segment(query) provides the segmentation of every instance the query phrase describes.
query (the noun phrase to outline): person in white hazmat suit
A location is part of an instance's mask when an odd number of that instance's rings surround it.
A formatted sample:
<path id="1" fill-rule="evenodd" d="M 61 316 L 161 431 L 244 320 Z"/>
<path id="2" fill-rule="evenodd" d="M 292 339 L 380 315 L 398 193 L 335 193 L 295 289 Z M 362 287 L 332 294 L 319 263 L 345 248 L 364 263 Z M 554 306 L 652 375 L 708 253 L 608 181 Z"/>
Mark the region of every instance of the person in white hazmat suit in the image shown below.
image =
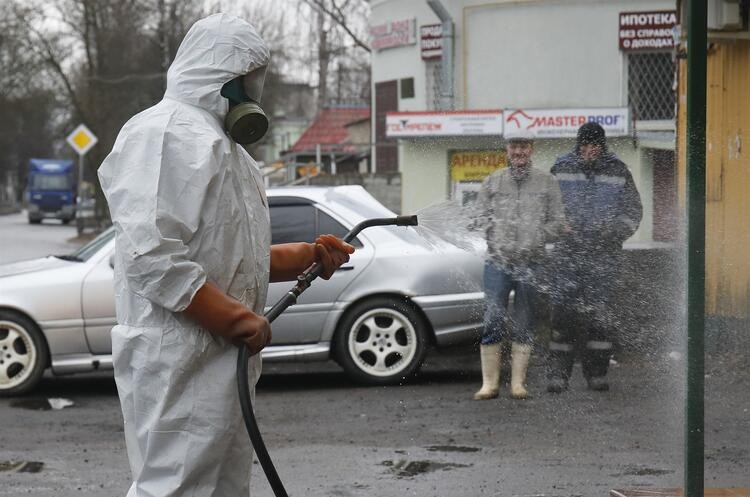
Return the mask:
<path id="1" fill-rule="evenodd" d="M 238 345 L 251 349 L 250 384 L 254 387 L 262 366 L 257 353 L 271 341 L 269 322 L 262 316 L 269 281 L 292 280 L 314 261 L 324 265 L 323 278 L 329 278 L 354 249 L 336 237 L 324 234 L 313 243 L 295 243 L 271 246 L 268 205 L 256 163 L 237 142 L 248 143 L 257 140 L 267 126 L 260 104 L 264 73 L 269 60 L 269 50 L 252 25 L 231 15 L 216 14 L 196 22 L 186 35 L 168 72 L 164 100 L 127 121 L 98 173 L 116 229 L 115 274 L 117 325 L 112 331 L 113 363 L 124 419 L 125 440 L 133 477 L 128 497 L 234 497 L 248 495 L 252 450 L 242 419 L 235 377 Z"/>

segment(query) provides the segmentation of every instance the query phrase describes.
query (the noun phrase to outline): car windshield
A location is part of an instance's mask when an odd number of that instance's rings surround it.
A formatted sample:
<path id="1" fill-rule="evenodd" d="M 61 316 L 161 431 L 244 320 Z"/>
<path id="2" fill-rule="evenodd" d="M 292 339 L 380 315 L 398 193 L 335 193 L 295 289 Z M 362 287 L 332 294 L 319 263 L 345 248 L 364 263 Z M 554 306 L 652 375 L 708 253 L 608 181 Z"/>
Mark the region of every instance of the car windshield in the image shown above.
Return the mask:
<path id="1" fill-rule="evenodd" d="M 362 216 L 365 219 L 387 217 L 395 216 L 395 214 L 373 198 L 368 195 L 362 195 L 356 198 L 352 196 L 351 191 L 342 192 L 332 188 L 326 195 L 326 200 L 331 203 L 339 204 Z"/>
<path id="2" fill-rule="evenodd" d="M 95 254 L 111 240 L 112 240 L 115 234 L 114 228 L 112 226 L 95 238 L 90 242 L 68 256 L 65 257 L 74 260 L 84 262 L 91 258 Z"/>

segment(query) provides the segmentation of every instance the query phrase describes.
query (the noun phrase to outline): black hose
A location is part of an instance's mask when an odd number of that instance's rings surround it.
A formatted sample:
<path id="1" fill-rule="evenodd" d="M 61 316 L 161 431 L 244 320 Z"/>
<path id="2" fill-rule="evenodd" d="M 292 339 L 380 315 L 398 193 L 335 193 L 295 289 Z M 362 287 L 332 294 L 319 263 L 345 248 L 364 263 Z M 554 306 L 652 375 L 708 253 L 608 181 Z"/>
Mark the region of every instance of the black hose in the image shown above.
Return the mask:
<path id="1" fill-rule="evenodd" d="M 255 452 L 264 471 L 275 496 L 278 497 L 287 497 L 288 495 L 274 466 L 264 443 L 255 418 L 250 396 L 250 387 L 248 383 L 248 371 L 249 351 L 247 347 L 240 347 L 238 356 L 237 371 L 237 377 L 240 403 L 244 421 Z"/>
<path id="2" fill-rule="evenodd" d="M 245 424 L 254 449 L 275 496 L 280 497 L 289 497 L 274 466 L 264 443 L 254 415 L 248 379 L 248 372 L 249 350 L 243 346 L 239 348 L 237 367 L 237 379 L 240 404 Z M 269 322 L 272 322 L 289 307 L 295 304 L 298 296 L 308 288 L 313 280 L 320 275 L 322 267 L 315 263 L 297 277 L 297 284 L 274 305 L 265 315 Z M 344 236 L 343 240 L 350 243 L 363 229 L 373 226 L 385 226 L 389 225 L 402 226 L 414 226 L 418 224 L 417 216 L 400 216 L 393 218 L 379 218 L 366 220 L 358 224 Z"/>

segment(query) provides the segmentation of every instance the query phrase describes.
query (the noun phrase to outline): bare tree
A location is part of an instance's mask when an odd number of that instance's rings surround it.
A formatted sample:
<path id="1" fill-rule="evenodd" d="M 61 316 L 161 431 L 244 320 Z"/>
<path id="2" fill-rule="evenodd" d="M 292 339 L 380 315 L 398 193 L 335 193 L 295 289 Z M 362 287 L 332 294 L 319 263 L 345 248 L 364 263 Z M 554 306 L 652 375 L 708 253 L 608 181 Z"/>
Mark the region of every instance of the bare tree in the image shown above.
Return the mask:
<path id="1" fill-rule="evenodd" d="M 183 1 L 173 0 L 10 0 L 15 21 L 24 29 L 19 30 L 19 42 L 36 60 L 41 61 L 50 82 L 65 98 L 60 103 L 67 111 L 67 130 L 83 121 L 98 137 L 100 143 L 87 154 L 87 170 L 83 176 L 97 184 L 94 173 L 110 148 L 121 126 L 131 116 L 161 99 L 164 91 L 166 71 L 186 30 L 201 13 L 198 0 Z M 99 207 L 105 205 L 100 195 Z"/>
<path id="2" fill-rule="evenodd" d="M 29 51 L 23 41 L 25 34 L 24 25 L 16 15 L 13 4 L 3 2 L 0 7 L 0 187 L 12 186 L 18 199 L 25 184 L 28 158 L 49 156 L 53 150 L 53 146 L 58 130 L 56 125 L 55 110 L 59 104 L 52 86 L 44 74 L 45 65 L 34 53 Z"/>
<path id="3" fill-rule="evenodd" d="M 369 59 L 370 49 L 366 39 L 368 4 L 363 0 L 301 0 L 316 14 L 316 54 L 318 89 L 318 108 L 321 109 L 329 105 L 331 99 L 330 84 L 335 85 L 336 90 L 335 94 L 337 103 L 354 101 L 359 99 L 362 92 L 356 89 L 352 94 L 348 84 L 344 84 L 343 76 L 363 69 L 369 76 Z M 341 69 L 331 73 L 330 66 L 335 62 Z M 369 77 L 356 79 L 370 81 Z"/>

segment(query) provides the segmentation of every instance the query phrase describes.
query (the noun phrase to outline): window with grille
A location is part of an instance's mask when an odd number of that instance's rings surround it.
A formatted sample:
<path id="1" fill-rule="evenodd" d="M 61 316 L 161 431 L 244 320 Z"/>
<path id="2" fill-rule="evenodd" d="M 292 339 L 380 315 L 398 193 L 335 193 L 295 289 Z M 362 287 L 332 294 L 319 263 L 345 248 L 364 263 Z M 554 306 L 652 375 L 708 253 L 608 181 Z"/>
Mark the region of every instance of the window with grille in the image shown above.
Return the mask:
<path id="1" fill-rule="evenodd" d="M 675 92 L 674 88 L 675 74 L 675 64 L 671 52 L 661 52 L 659 53 L 634 53 L 628 55 L 628 91 L 629 101 L 635 120 L 672 120 L 675 116 Z"/>
<path id="2" fill-rule="evenodd" d="M 440 78 L 441 66 L 439 58 L 438 60 L 425 60 L 426 76 L 426 100 L 427 110 L 435 110 L 440 108 Z"/>

